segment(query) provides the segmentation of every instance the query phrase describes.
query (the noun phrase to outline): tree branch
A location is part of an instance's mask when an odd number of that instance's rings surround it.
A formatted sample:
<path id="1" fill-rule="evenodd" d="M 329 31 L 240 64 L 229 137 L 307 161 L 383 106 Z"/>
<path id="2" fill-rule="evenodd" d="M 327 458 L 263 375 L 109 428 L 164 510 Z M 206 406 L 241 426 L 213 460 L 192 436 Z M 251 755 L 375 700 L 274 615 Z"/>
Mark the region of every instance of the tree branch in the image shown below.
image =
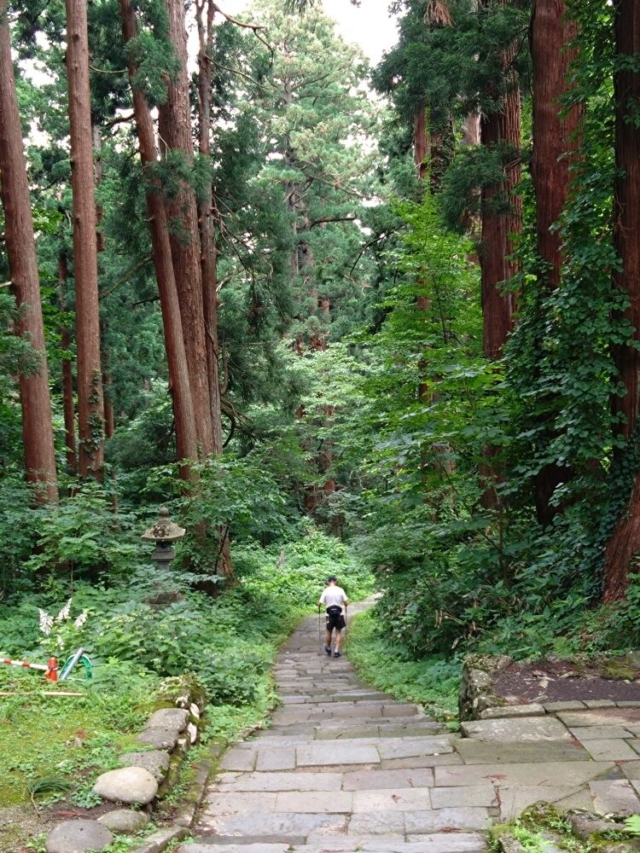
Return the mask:
<path id="1" fill-rule="evenodd" d="M 354 221 L 358 218 L 354 215 L 348 215 L 350 216 L 338 217 L 330 217 L 318 219 L 313 221 L 309 226 L 309 230 L 317 225 L 330 222 Z"/>
<path id="2" fill-rule="evenodd" d="M 115 118 L 108 122 L 104 124 L 105 129 L 110 129 L 119 124 L 127 123 L 133 120 L 134 116 L 133 111 L 127 115 L 116 116 Z"/>
<path id="3" fill-rule="evenodd" d="M 107 290 L 99 295 L 100 300 L 110 295 L 123 284 L 127 282 L 137 271 L 152 260 L 151 255 L 144 258 L 135 264 Z M 139 305 L 143 303 L 135 303 Z"/>

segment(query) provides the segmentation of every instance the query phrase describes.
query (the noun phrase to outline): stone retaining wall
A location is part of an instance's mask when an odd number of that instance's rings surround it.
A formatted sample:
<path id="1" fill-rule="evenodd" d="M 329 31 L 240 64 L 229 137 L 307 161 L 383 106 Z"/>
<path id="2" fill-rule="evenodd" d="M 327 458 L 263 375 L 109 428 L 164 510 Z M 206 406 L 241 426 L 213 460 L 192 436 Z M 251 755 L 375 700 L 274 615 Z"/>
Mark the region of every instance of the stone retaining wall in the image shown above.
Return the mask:
<path id="1" fill-rule="evenodd" d="M 123 767 L 101 774 L 92 789 L 104 802 L 113 804 L 113 808 L 95 820 L 89 819 L 68 820 L 57 825 L 48 835 L 45 846 L 47 853 L 101 851 L 113 842 L 115 834 L 134 834 L 144 829 L 151 819 L 156 804 L 170 792 L 175 785 L 189 747 L 197 741 L 201 714 L 204 709 L 204 695 L 186 679 L 169 679 L 167 684 L 174 696 L 171 707 L 161 708 L 153 713 L 137 737 L 141 750 L 122 754 L 119 761 Z M 169 839 L 184 837 L 198 802 L 193 802 L 194 797 L 201 796 L 209 767 L 203 766 L 197 775 L 206 777 L 194 781 L 194 790 L 187 793 L 183 814 L 173 821 L 174 829 L 160 831 L 147 838 L 142 846 L 134 849 L 139 853 L 149 853 L 163 849 Z M 176 697 L 176 685 L 180 688 Z"/>
<path id="2" fill-rule="evenodd" d="M 496 695 L 493 688 L 496 675 L 512 663 L 513 659 L 508 656 L 472 655 L 466 656 L 463 665 L 459 697 L 459 716 L 461 721 L 482 719 L 487 711 L 505 708 L 506 704 L 504 699 Z"/>

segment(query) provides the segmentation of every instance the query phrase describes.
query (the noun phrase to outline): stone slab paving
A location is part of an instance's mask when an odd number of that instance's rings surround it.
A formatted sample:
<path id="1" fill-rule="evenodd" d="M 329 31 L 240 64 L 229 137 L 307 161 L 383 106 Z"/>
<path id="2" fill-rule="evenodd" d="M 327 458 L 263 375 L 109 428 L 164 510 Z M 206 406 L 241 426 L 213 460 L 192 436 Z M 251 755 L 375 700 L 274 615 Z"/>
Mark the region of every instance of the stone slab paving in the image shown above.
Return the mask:
<path id="1" fill-rule="evenodd" d="M 564 808 L 589 808 L 605 814 L 613 811 L 640 812 L 640 707 L 639 703 L 557 702 L 520 708 L 511 717 L 501 715 L 463 724 L 459 734 L 428 718 L 419 705 L 396 702 L 360 681 L 346 658 L 327 658 L 318 643 L 317 620 L 313 617 L 301 625 L 282 651 L 274 671 L 283 704 L 273 713 L 271 727 L 225 752 L 216 778 L 211 781 L 196 830 L 197 840 L 180 845 L 179 853 L 408 853 L 487 853 L 484 831 L 492 823 L 514 819 L 528 806 L 543 799 Z"/>

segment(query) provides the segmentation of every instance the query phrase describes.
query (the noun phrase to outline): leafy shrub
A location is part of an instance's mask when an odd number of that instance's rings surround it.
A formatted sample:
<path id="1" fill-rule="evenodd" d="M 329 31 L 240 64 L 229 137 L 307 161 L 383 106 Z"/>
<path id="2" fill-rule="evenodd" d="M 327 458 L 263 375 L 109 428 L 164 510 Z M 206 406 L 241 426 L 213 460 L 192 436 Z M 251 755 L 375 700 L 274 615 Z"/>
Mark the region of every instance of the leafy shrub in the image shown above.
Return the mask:
<path id="1" fill-rule="evenodd" d="M 389 642 L 387 623 L 376 608 L 352 618 L 347 638 L 350 659 L 365 679 L 370 683 L 401 701 L 419 702 L 428 707 L 430 712 L 438 718 L 456 719 L 461 663 L 457 658 L 447 658 L 441 655 L 429 656 L 420 660 L 412 660 L 404 646 Z"/>
<path id="2" fill-rule="evenodd" d="M 61 572 L 63 576 L 71 576 L 96 581 L 107 576 L 112 580 L 118 577 L 125 577 L 140 556 L 140 544 L 137 540 L 139 521 L 132 513 L 114 512 L 112 495 L 102 486 L 94 482 L 85 482 L 72 495 L 62 499 L 58 505 L 52 505 L 39 511 L 37 548 L 25 563 L 26 568 L 34 573 Z"/>
<path id="3" fill-rule="evenodd" d="M 33 552 L 41 519 L 46 511 L 32 509 L 32 492 L 21 477 L 5 476 L 0 481 L 0 592 L 6 596 L 14 592 L 26 592 L 31 586 L 31 574 L 24 571 L 23 564 Z"/>

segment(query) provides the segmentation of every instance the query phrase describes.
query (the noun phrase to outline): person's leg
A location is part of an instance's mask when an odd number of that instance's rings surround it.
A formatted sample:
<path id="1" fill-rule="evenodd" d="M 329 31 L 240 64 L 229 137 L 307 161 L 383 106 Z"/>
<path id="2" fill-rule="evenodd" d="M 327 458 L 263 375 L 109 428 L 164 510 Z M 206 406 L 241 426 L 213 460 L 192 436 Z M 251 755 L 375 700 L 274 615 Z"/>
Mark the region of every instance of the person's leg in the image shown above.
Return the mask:
<path id="1" fill-rule="evenodd" d="M 342 636 L 341 628 L 336 628 L 335 637 L 334 653 L 340 653 L 340 648 Z"/>
<path id="2" fill-rule="evenodd" d="M 332 632 L 331 628 L 327 628 L 325 642 L 325 652 L 330 655 L 331 649 Z"/>

